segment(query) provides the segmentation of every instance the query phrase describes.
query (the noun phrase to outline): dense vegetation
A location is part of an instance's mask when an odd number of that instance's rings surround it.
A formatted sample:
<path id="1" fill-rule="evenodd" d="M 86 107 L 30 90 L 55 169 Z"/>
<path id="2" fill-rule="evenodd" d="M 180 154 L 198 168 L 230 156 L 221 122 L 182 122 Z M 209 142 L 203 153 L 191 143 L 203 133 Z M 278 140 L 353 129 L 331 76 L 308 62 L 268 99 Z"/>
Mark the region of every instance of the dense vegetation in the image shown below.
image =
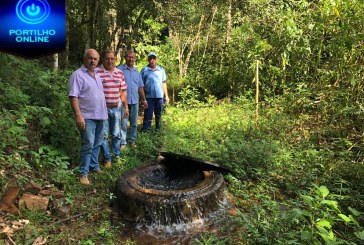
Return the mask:
<path id="1" fill-rule="evenodd" d="M 69 60 L 74 68 L 78 66 L 79 58 L 87 44 L 100 50 L 107 46 L 136 48 L 140 60 L 137 67 L 145 65 L 144 57 L 147 51 L 158 51 L 160 63 L 166 67 L 173 102 L 165 111 L 163 131 L 156 133 L 139 135 L 138 149 L 128 149 L 114 168 L 103 175 L 91 177 L 94 185 L 83 189 L 77 182 L 77 170 L 79 139 L 67 96 L 67 80 L 73 69 L 61 67 L 58 73 L 48 71 L 45 60 L 27 61 L 0 53 L 0 187 L 2 191 L 13 177 L 21 187 L 31 179 L 43 185 L 54 185 L 65 191 L 66 200 L 72 207 L 71 215 L 89 213 L 74 222 L 60 224 L 55 216 L 23 210 L 19 216 L 10 216 L 11 219 L 29 218 L 31 224 L 11 238 L 17 243 L 29 244 L 40 235 L 47 236 L 50 243 L 118 244 L 121 224 L 111 224 L 108 203 L 114 199 L 112 187 L 119 175 L 127 169 L 154 161 L 159 151 L 170 151 L 210 160 L 233 169 L 235 174 L 226 176 L 227 187 L 237 211 L 230 219 L 238 225 L 221 227 L 221 233 L 197 235 L 191 242 L 198 244 L 234 244 L 238 242 L 252 244 L 337 244 L 361 244 L 364 240 L 364 109 L 363 104 L 364 4 L 360 1 L 323 0 L 319 1 L 217 1 L 136 1 L 115 5 L 114 1 L 68 1 L 70 37 L 70 49 Z M 94 12 L 99 19 L 112 8 L 116 13 L 115 24 L 124 30 L 120 43 L 114 44 L 109 34 L 102 32 L 111 23 L 104 21 L 87 21 L 87 16 Z M 63 67 L 67 63 L 66 54 L 61 54 Z M 260 91 L 258 95 L 255 84 L 258 80 Z M 94 32 L 88 36 L 91 23 Z M 131 244 L 134 240 L 130 239 L 125 242 Z"/>

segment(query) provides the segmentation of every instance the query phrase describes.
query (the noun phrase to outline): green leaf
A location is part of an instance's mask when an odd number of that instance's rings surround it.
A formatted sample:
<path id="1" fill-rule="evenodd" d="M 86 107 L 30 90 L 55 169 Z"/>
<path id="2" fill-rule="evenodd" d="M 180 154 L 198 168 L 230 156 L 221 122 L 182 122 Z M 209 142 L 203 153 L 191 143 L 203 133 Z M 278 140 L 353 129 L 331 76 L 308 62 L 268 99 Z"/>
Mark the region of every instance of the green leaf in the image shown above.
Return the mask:
<path id="1" fill-rule="evenodd" d="M 322 227 L 326 227 L 330 229 L 331 229 L 332 226 L 330 221 L 328 220 L 323 220 L 325 219 L 321 220 L 317 222 L 316 221 L 316 225 Z"/>
<path id="2" fill-rule="evenodd" d="M 285 215 L 285 219 L 290 220 L 288 221 L 293 221 L 291 220 L 296 219 L 300 217 L 301 215 L 302 217 L 303 211 L 297 208 L 295 208 L 289 212 Z"/>
<path id="3" fill-rule="evenodd" d="M 355 216 L 360 216 L 361 214 L 362 213 L 353 208 L 349 207 L 350 208 L 348 208 L 350 212 L 351 210 L 351 213 Z"/>
<path id="4" fill-rule="evenodd" d="M 326 244 L 334 244 L 335 241 L 336 243 L 336 238 L 332 230 L 327 230 L 323 227 L 317 226 L 316 224 L 316 227 L 319 231 L 319 235 L 325 240 Z"/>
<path id="5" fill-rule="evenodd" d="M 319 226 L 316 225 L 316 227 L 318 230 L 321 236 L 322 235 L 329 236 L 329 231 L 324 228 L 325 227 Z"/>
<path id="6" fill-rule="evenodd" d="M 41 120 L 41 124 L 42 126 L 46 126 L 50 124 L 51 122 L 49 118 L 50 117 L 43 117 Z"/>
<path id="7" fill-rule="evenodd" d="M 26 142 L 29 142 L 28 138 L 24 136 L 20 136 L 19 139 L 20 141 L 28 143 Z"/>
<path id="8" fill-rule="evenodd" d="M 327 197 L 329 193 L 329 191 L 327 187 L 325 186 L 321 186 L 320 185 L 319 190 L 323 198 Z"/>
<path id="9" fill-rule="evenodd" d="M 313 236 L 311 232 L 309 231 L 302 231 L 301 234 L 301 239 L 304 240 L 311 240 Z"/>
<path id="10" fill-rule="evenodd" d="M 311 196 L 305 195 L 301 195 L 301 196 L 306 204 L 310 207 L 312 208 L 313 206 L 313 200 L 314 200 Z"/>
<path id="11" fill-rule="evenodd" d="M 338 216 L 346 223 L 350 223 L 348 222 L 352 221 L 349 217 L 344 214 L 338 214 Z"/>
<path id="12" fill-rule="evenodd" d="M 323 200 L 322 202 L 321 200 L 321 204 L 325 204 L 330 206 L 336 210 L 336 211 L 340 211 L 338 205 L 337 201 L 329 200 Z"/>
<path id="13" fill-rule="evenodd" d="M 20 125 L 26 125 L 26 120 L 27 119 L 24 118 L 16 120 L 17 124 Z"/>
<path id="14" fill-rule="evenodd" d="M 363 231 L 357 232 L 354 233 L 356 237 L 360 238 L 359 239 L 364 241 L 364 229 Z"/>
<path id="15" fill-rule="evenodd" d="M 356 220 L 354 216 L 350 215 L 349 216 L 349 217 L 353 223 L 354 222 L 359 228 L 360 226 L 360 225 L 358 221 Z"/>

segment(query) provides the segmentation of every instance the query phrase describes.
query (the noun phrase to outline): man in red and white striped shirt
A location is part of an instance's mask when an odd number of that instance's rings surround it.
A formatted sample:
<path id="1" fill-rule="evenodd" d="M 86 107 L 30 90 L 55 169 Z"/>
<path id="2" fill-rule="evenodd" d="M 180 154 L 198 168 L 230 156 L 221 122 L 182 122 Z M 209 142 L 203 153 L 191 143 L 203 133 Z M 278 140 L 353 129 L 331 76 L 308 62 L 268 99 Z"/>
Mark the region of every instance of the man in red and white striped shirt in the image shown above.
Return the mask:
<path id="1" fill-rule="evenodd" d="M 123 72 L 115 67 L 115 51 L 108 49 L 103 52 L 102 60 L 103 64 L 96 70 L 102 81 L 108 114 L 108 119 L 105 124 L 105 138 L 103 142 L 102 147 L 104 154 L 104 164 L 105 168 L 111 168 L 111 154 L 109 148 L 108 135 L 110 130 L 111 138 L 111 152 L 116 157 L 120 156 L 121 138 L 121 118 L 129 116 L 127 100 L 127 91 L 126 93 L 127 86 L 125 81 Z"/>

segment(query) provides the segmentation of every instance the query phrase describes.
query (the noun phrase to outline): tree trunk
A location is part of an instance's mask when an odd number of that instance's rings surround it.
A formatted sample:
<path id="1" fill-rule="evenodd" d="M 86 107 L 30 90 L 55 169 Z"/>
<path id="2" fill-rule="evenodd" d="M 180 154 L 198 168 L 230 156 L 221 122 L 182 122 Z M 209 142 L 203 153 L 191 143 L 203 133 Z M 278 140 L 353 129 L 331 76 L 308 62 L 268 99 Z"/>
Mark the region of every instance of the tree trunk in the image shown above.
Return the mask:
<path id="1" fill-rule="evenodd" d="M 125 39 L 123 38 L 125 30 L 124 28 L 120 27 L 120 29 L 118 35 L 119 36 L 116 47 L 116 50 L 120 50 L 119 51 L 123 49 L 123 43 L 125 43 Z M 130 47 L 131 49 L 131 46 Z"/>
<path id="2" fill-rule="evenodd" d="M 67 10 L 69 9 L 68 3 L 69 5 L 70 1 L 68 1 L 70 0 L 66 1 L 66 34 L 65 49 L 64 56 L 65 54 L 64 63 L 64 68 L 67 69 L 69 65 L 69 52 L 70 38 L 69 31 L 70 33 L 69 20 L 70 20 L 69 15 Z"/>
<path id="3" fill-rule="evenodd" d="M 228 5 L 229 3 L 227 14 L 227 20 L 226 31 L 226 35 L 225 44 L 222 51 L 220 63 L 220 72 L 222 71 L 223 65 L 223 60 L 225 60 L 225 56 L 227 52 L 228 43 L 230 42 L 231 36 L 231 32 L 232 14 L 232 1 L 234 0 L 228 0 Z"/>
<path id="4" fill-rule="evenodd" d="M 86 33 L 87 37 L 85 46 L 85 50 L 89 49 L 91 46 L 91 39 L 92 33 L 91 33 L 93 28 L 92 27 L 92 22 L 93 24 L 92 17 L 92 13 L 90 0 L 87 0 L 86 3 L 86 22 L 87 20 Z"/>
<path id="5" fill-rule="evenodd" d="M 256 63 L 255 79 L 256 91 L 255 97 L 256 107 L 255 116 L 256 128 L 260 127 L 259 126 L 259 60 L 257 60 Z"/>
<path id="6" fill-rule="evenodd" d="M 210 27 L 206 36 L 206 41 L 202 57 L 199 69 L 199 71 L 201 71 L 203 64 L 206 53 L 207 48 L 208 46 L 209 36 L 212 29 L 214 19 L 218 9 L 218 7 L 216 6 L 213 7 L 213 11 L 212 18 L 210 23 Z"/>
<path id="7" fill-rule="evenodd" d="M 104 48 L 106 48 L 110 46 L 113 50 L 117 50 L 117 46 L 119 38 L 119 35 L 116 35 L 119 33 L 120 29 L 116 24 L 116 22 L 114 22 L 114 28 L 111 32 L 111 38 L 110 42 L 111 41 L 110 45 L 105 45 L 108 46 Z"/>
<path id="8" fill-rule="evenodd" d="M 95 31 L 96 23 L 97 19 L 96 19 L 98 7 L 98 0 L 87 0 L 86 5 L 87 18 L 88 22 L 87 29 L 87 34 L 86 32 L 87 38 L 86 45 L 85 49 L 94 48 L 96 48 L 96 42 Z"/>
<path id="9" fill-rule="evenodd" d="M 200 19 L 198 30 L 196 35 L 194 39 L 192 39 L 188 54 L 187 55 L 185 62 L 184 60 L 183 69 L 183 73 L 182 71 L 183 76 L 186 76 L 189 63 L 191 56 L 194 51 L 196 44 L 199 39 L 201 34 L 202 24 L 202 23 L 204 19 L 204 15 L 202 15 Z"/>
<path id="10" fill-rule="evenodd" d="M 58 57 L 58 53 L 56 53 L 52 55 L 53 62 L 51 63 L 53 63 L 52 68 L 53 72 L 57 72 L 59 67 Z"/>
<path id="11" fill-rule="evenodd" d="M 229 0 L 228 2 L 229 4 L 227 14 L 227 18 L 226 35 L 226 46 L 229 42 L 231 37 L 231 31 L 232 15 L 232 0 Z"/>

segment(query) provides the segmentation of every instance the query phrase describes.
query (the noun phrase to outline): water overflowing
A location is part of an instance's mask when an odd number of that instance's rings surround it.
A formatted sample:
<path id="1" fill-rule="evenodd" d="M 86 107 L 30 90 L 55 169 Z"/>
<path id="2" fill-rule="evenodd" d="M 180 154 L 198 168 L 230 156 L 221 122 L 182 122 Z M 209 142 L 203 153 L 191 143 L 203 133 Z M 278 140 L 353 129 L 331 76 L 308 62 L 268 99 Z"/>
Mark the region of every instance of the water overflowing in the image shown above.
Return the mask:
<path id="1" fill-rule="evenodd" d="M 211 233 L 211 230 L 216 230 L 217 217 L 223 218 L 226 214 L 227 202 L 224 195 L 224 181 L 223 176 L 219 171 L 196 168 L 191 164 L 187 167 L 180 161 L 179 164 L 157 164 L 144 166 L 124 173 L 117 181 L 116 189 L 118 209 L 124 221 L 129 224 L 122 232 L 135 240 L 139 240 L 147 237 L 147 241 L 154 240 L 153 243 L 142 241 L 141 244 L 175 244 L 172 240 L 182 244 L 198 235 L 206 233 Z M 162 240 L 166 243 L 157 243 Z"/>
<path id="2" fill-rule="evenodd" d="M 123 241 L 131 240 L 137 242 L 137 244 L 189 244 L 192 242 L 197 240 L 201 235 L 208 234 L 218 234 L 218 227 L 222 227 L 222 224 L 226 225 L 226 222 L 232 222 L 227 214 L 227 210 L 232 207 L 225 197 L 219 204 L 219 209 L 211 213 L 207 216 L 203 218 L 199 218 L 195 219 L 191 222 L 187 222 L 173 223 L 169 225 L 162 224 L 161 222 L 156 222 L 149 224 L 145 224 L 144 222 L 130 223 L 123 228 L 120 240 Z"/>

